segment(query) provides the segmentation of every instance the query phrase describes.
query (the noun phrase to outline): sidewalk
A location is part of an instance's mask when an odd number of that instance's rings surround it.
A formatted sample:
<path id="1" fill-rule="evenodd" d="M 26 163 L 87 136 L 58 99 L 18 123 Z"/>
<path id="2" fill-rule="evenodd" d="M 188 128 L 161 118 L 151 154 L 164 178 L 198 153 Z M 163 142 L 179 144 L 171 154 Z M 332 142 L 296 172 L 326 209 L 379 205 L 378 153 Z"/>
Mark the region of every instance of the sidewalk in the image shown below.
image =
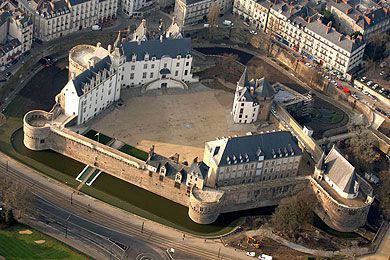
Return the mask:
<path id="1" fill-rule="evenodd" d="M 184 241 L 183 239 L 183 232 L 174 229 L 163 225 L 140 217 L 100 201 L 84 194 L 76 195 L 73 196 L 73 203 L 75 204 L 90 205 L 91 210 L 100 212 L 111 216 L 115 222 L 124 223 L 126 222 L 141 228 L 143 221 L 145 234 L 157 234 L 165 239 L 167 243 L 160 246 L 167 247 L 172 243 L 177 244 L 183 244 L 191 247 L 196 248 L 200 251 L 211 252 L 216 257 L 219 251 L 222 258 L 239 259 L 248 259 L 244 251 L 235 250 L 232 248 L 226 247 L 217 239 L 209 239 L 199 238 L 186 233 Z M 5 164 L 7 160 L 9 167 L 21 172 L 27 177 L 32 179 L 32 183 L 38 182 L 48 188 L 54 190 L 62 195 L 67 202 L 69 200 L 71 195 L 74 190 L 67 186 L 47 177 L 40 173 L 20 163 L 4 154 L 3 153 L 0 159 Z"/>

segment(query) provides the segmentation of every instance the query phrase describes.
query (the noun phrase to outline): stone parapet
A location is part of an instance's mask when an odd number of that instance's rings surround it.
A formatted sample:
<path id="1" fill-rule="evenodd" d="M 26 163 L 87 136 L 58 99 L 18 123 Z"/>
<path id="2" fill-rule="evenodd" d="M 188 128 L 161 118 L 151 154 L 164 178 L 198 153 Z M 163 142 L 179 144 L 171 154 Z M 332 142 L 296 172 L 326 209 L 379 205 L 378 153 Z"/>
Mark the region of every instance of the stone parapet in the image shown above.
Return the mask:
<path id="1" fill-rule="evenodd" d="M 314 210 L 317 215 L 329 226 L 339 231 L 344 232 L 351 232 L 356 230 L 365 224 L 371 203 L 360 203 L 360 206 L 349 206 L 339 202 L 334 198 L 314 179 L 310 178 L 311 187 L 317 198 L 319 202 L 318 206 Z"/>
<path id="2" fill-rule="evenodd" d="M 190 219 L 199 224 L 210 224 L 214 222 L 218 217 L 220 213 L 223 197 L 224 192 L 207 188 L 203 190 L 199 190 L 198 188 L 195 187 L 191 189 L 190 198 L 189 210 L 188 212 Z"/>

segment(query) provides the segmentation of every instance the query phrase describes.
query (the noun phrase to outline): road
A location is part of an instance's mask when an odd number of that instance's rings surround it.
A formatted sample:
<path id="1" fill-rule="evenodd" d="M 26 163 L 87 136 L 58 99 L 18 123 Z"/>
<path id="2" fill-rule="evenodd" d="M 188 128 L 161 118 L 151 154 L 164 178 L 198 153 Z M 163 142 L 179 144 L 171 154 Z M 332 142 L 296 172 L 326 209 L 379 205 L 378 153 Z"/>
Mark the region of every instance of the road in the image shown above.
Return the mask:
<path id="1" fill-rule="evenodd" d="M 68 217 L 68 231 L 70 236 L 76 236 L 84 244 L 84 248 L 97 248 L 95 244 L 89 245 L 91 241 L 85 241 L 87 237 L 93 237 L 92 241 L 100 240 L 99 245 L 105 249 L 96 249 L 102 254 L 109 255 L 110 246 L 114 243 L 115 257 L 121 256 L 121 250 L 117 250 L 119 244 L 129 248 L 124 254 L 132 259 L 143 252 L 153 259 L 162 259 L 163 252 L 168 248 L 174 248 L 179 254 L 186 255 L 185 259 L 233 259 L 246 259 L 245 252 L 236 251 L 232 248 L 225 247 L 221 244 L 219 239 L 208 239 L 200 238 L 186 234 L 184 239 L 182 232 L 139 217 L 92 198 L 81 193 L 79 194 L 69 187 L 45 176 L 12 159 L 4 154 L 0 154 L 0 174 L 5 174 L 11 178 L 22 182 L 29 186 L 31 191 L 38 197 L 38 219 L 42 224 L 47 222 L 54 228 L 58 229 L 63 235 Z M 76 230 L 82 230 L 76 234 Z"/>

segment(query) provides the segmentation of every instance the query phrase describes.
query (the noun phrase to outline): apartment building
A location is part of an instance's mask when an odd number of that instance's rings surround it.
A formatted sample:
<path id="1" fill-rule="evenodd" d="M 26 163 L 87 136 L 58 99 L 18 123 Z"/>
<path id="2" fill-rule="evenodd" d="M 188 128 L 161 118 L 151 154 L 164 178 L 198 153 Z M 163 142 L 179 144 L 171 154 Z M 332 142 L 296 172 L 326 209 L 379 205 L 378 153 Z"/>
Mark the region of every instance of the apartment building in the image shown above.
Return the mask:
<path id="1" fill-rule="evenodd" d="M 297 176 L 302 153 L 296 142 L 290 132 L 284 131 L 279 131 L 256 135 L 252 135 L 236 137 L 226 137 L 212 141 L 206 142 L 205 147 L 203 161 L 209 168 L 206 184 L 209 187 L 222 187 L 226 186 L 280 179 Z"/>
<path id="2" fill-rule="evenodd" d="M 214 3 L 219 7 L 221 15 L 231 9 L 233 2 L 232 0 L 214 0 L 216 1 L 210 0 L 175 0 L 175 7 L 174 14 L 177 18 L 177 22 L 181 25 L 186 25 L 195 24 L 205 20 L 206 23 L 208 13 L 209 13 L 210 6 Z"/>
<path id="3" fill-rule="evenodd" d="M 321 16 L 315 9 L 311 8 L 307 1 L 296 1 L 294 5 L 282 0 L 272 2 L 265 0 L 257 2 L 250 0 L 236 0 L 234 7 L 234 12 L 241 16 L 249 22 L 256 24 L 259 29 L 263 29 L 266 33 L 270 34 L 281 43 L 309 58 L 315 60 L 322 65 L 339 71 L 344 75 L 362 63 L 365 44 L 361 36 L 346 36 L 336 30 L 332 24 L 323 24 Z M 255 7 L 261 5 L 261 8 Z"/>
<path id="4" fill-rule="evenodd" d="M 357 32 L 361 33 L 365 41 L 367 42 L 371 41 L 373 36 L 378 34 L 385 33 L 390 30 L 390 16 L 388 7 L 382 6 L 375 2 L 370 0 L 362 1 L 352 1 L 332 0 L 328 2 L 327 9 L 333 14 L 336 21 L 336 27 L 342 32 L 346 34 L 353 34 Z"/>
<path id="5" fill-rule="evenodd" d="M 32 38 L 33 26 L 30 19 L 26 15 L 15 8 L 12 4 L 7 2 L 2 4 L 0 11 L 0 66 L 6 65 L 14 60 L 27 51 L 31 49 L 32 42 Z"/>
<path id="6" fill-rule="evenodd" d="M 118 0 L 107 0 L 103 1 L 95 0 L 59 0 L 55 1 L 39 0 L 19 0 L 19 7 L 27 13 L 34 25 L 34 36 L 44 41 L 52 40 L 71 33 L 111 19 L 115 17 L 117 13 Z"/>

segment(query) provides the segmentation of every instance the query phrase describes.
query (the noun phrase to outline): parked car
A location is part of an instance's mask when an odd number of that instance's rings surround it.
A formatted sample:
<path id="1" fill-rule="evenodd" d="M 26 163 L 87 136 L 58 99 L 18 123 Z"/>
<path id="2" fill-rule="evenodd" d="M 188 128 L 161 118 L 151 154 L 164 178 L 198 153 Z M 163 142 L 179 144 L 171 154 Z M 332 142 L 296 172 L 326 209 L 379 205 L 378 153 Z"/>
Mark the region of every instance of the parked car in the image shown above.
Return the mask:
<path id="1" fill-rule="evenodd" d="M 372 81 L 368 81 L 367 84 L 367 86 L 369 86 L 374 82 Z"/>
<path id="2" fill-rule="evenodd" d="M 258 259 L 263 260 L 272 260 L 273 259 L 272 256 L 265 254 L 260 254 Z"/>
<path id="3" fill-rule="evenodd" d="M 257 31 L 253 30 L 250 30 L 250 33 L 254 35 L 257 35 L 258 34 Z"/>
<path id="4" fill-rule="evenodd" d="M 255 257 L 256 256 L 256 252 L 252 251 L 250 252 L 246 252 L 246 255 L 250 257 Z"/>
<path id="5" fill-rule="evenodd" d="M 18 63 L 19 59 L 15 59 L 11 61 L 11 64 L 14 65 Z"/>
<path id="6" fill-rule="evenodd" d="M 368 77 L 364 76 L 359 80 L 362 82 L 364 82 L 367 78 Z"/>
<path id="7" fill-rule="evenodd" d="M 384 93 L 385 89 L 383 88 L 382 87 L 379 91 L 379 93 Z"/>
<path id="8" fill-rule="evenodd" d="M 12 75 L 12 73 L 11 72 L 7 72 L 5 75 L 5 76 L 7 79 L 11 77 Z"/>
<path id="9" fill-rule="evenodd" d="M 233 23 L 229 20 L 224 20 L 223 25 L 229 26 L 233 26 Z"/>
<path id="10" fill-rule="evenodd" d="M 97 25 L 93 25 L 92 28 L 93 31 L 98 31 L 102 29 L 102 27 L 101 26 L 96 24 Z"/>
<path id="11" fill-rule="evenodd" d="M 372 88 L 373 89 L 375 90 L 379 85 L 377 83 L 373 85 Z"/>
<path id="12" fill-rule="evenodd" d="M 207 24 L 206 22 L 203 26 L 205 27 L 203 28 L 208 28 L 209 26 L 208 22 Z"/>
<path id="13" fill-rule="evenodd" d="M 355 93 L 351 95 L 355 100 L 360 100 L 360 97 L 356 94 Z"/>

